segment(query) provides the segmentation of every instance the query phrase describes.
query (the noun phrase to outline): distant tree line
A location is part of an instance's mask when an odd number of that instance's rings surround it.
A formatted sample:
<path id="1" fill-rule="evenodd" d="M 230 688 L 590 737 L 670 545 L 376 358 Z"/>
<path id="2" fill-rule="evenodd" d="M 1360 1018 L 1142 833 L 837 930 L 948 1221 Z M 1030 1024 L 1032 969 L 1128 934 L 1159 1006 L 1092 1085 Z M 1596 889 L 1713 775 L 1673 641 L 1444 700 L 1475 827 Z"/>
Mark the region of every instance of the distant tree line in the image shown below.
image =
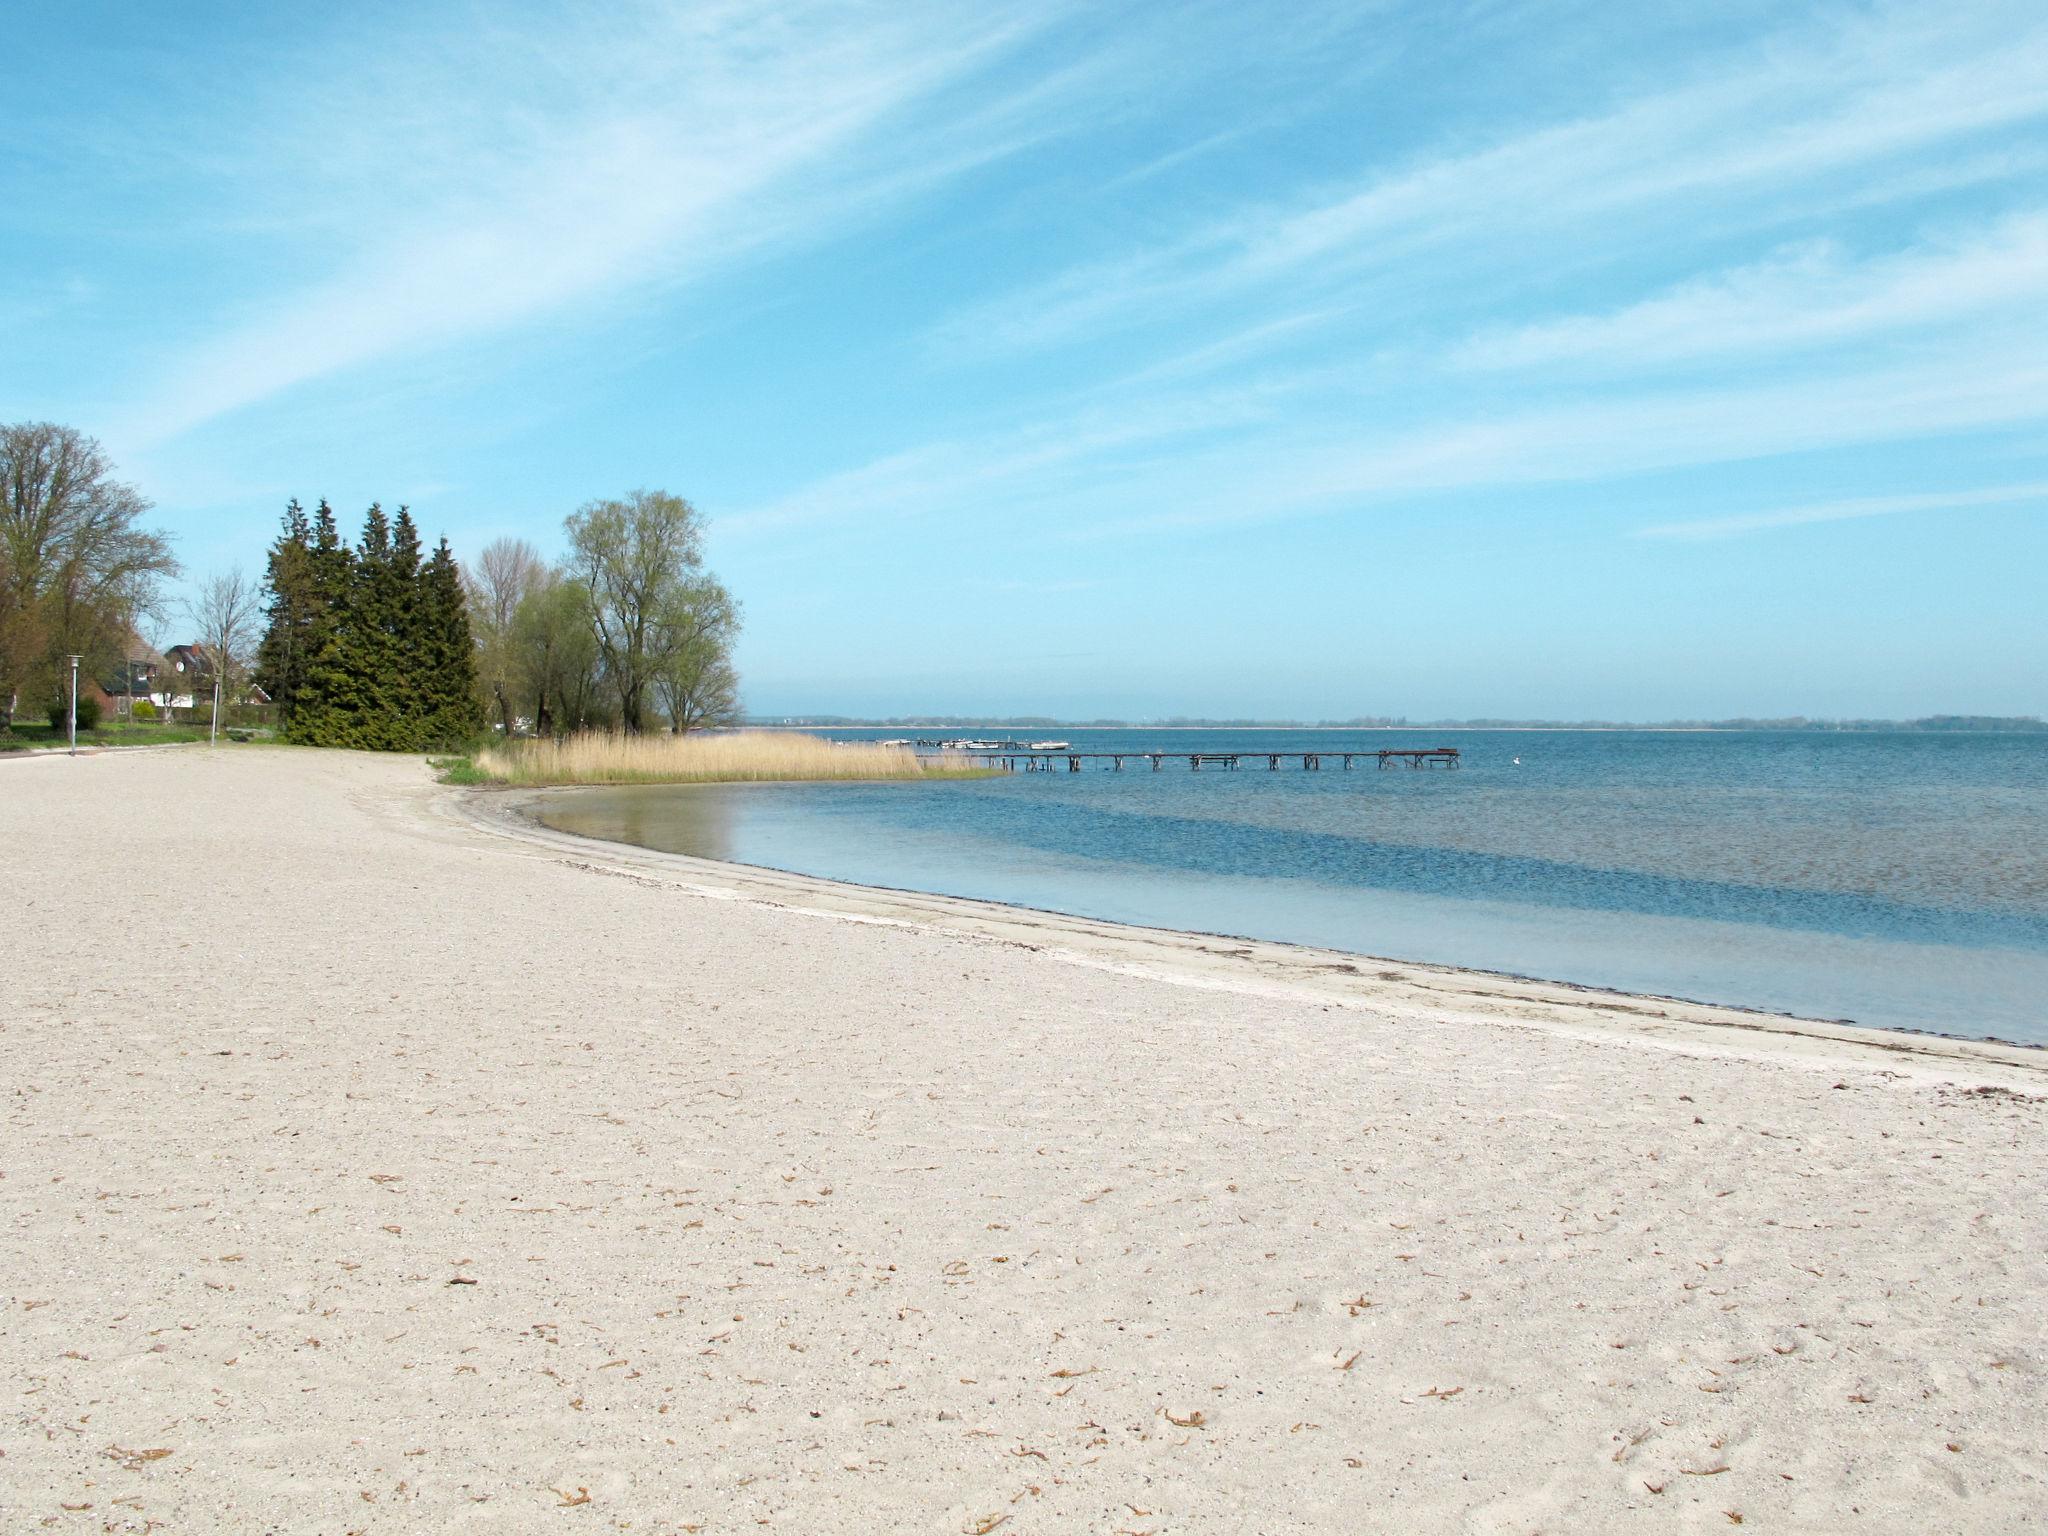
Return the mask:
<path id="1" fill-rule="evenodd" d="M 524 540 L 501 539 L 485 547 L 465 574 L 478 641 L 479 675 L 495 730 L 553 735 L 594 728 L 685 731 L 735 724 L 741 716 L 732 649 L 739 630 L 739 607 L 722 583 L 703 566 L 701 517 L 688 501 L 665 492 L 641 490 L 622 498 L 589 502 L 565 521 L 567 554 L 552 563 Z"/>
<path id="2" fill-rule="evenodd" d="M 266 576 L 267 624 L 257 653 L 256 676 L 275 704 L 278 729 L 286 741 L 311 745 L 416 752 L 466 743 L 481 726 L 475 648 L 462 580 L 445 537 L 424 559 L 418 531 L 407 507 L 389 519 L 379 504 L 369 507 L 360 540 L 352 547 L 341 538 L 333 511 L 323 499 L 309 518 L 295 499 L 286 510 L 282 532 L 270 549 Z"/>
<path id="3" fill-rule="evenodd" d="M 1411 721 L 1405 719 L 1321 722 L 1333 726 L 1371 725 L 1423 728 L 1627 730 L 1774 731 L 1820 733 L 1899 732 L 2048 732 L 2048 723 L 2037 717 L 2004 717 L 1941 715 L 1908 719 L 1816 719 L 1803 716 L 1673 720 L 1638 722 L 1595 720 L 1568 721 L 1515 719 L 1486 719 Z"/>
<path id="4" fill-rule="evenodd" d="M 136 625 L 160 602 L 163 582 L 179 573 L 167 536 L 141 525 L 151 505 L 136 489 L 114 479 L 113 466 L 97 441 L 73 429 L 50 423 L 0 424 L 0 731 L 11 727 L 16 709 L 50 710 L 65 700 L 69 686 L 69 655 L 79 655 L 82 680 L 121 673 Z"/>
<path id="5" fill-rule="evenodd" d="M 506 734 L 559 734 L 594 728 L 690 730 L 735 722 L 739 696 L 731 656 L 739 609 L 722 584 L 703 568 L 701 518 L 686 500 L 662 492 L 638 491 L 622 499 L 591 502 L 566 520 L 568 555 L 552 564 L 524 541 L 501 539 L 485 547 L 471 567 L 459 568 L 445 539 L 425 557 L 411 512 L 370 507 L 358 542 L 346 543 L 325 500 L 309 515 L 294 500 L 268 557 L 266 627 L 256 659 L 255 676 L 272 699 L 283 739 L 311 745 L 415 751 L 466 744 L 487 727 Z"/>

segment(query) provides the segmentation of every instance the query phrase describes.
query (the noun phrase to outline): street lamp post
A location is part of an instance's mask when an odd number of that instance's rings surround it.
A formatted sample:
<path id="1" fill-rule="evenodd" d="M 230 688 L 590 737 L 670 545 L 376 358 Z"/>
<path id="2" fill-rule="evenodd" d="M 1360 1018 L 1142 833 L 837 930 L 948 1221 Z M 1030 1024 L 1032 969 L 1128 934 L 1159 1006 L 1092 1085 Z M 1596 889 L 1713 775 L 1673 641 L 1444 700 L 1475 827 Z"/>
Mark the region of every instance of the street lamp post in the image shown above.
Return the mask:
<path id="1" fill-rule="evenodd" d="M 70 667 L 69 751 L 71 756 L 76 756 L 76 713 L 78 678 L 78 669 L 81 658 L 78 654 L 68 656 Z"/>

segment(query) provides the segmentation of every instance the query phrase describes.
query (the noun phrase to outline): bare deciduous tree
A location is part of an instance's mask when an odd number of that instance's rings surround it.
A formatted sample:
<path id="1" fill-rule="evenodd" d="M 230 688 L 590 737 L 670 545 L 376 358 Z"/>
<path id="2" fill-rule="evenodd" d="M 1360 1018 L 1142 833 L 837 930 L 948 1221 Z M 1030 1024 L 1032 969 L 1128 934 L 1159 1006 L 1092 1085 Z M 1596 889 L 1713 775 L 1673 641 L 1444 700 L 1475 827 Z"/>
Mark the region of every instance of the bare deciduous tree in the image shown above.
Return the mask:
<path id="1" fill-rule="evenodd" d="M 198 632 L 197 645 L 204 654 L 214 688 L 211 739 L 217 739 L 221 703 L 234 703 L 249 675 L 260 634 L 261 594 L 239 567 L 209 576 L 185 607 Z"/>
<path id="2" fill-rule="evenodd" d="M 123 656 L 131 628 L 151 603 L 160 582 L 178 570 L 166 537 L 136 525 L 151 505 L 134 488 L 113 479 L 114 467 L 96 440 L 53 422 L 0 425 L 0 729 L 6 729 L 23 691 L 43 690 L 55 695 L 61 657 L 80 653 L 91 672 L 102 672 Z"/>
<path id="3" fill-rule="evenodd" d="M 520 658 L 517 653 L 516 621 L 522 603 L 546 581 L 549 572 L 539 552 L 523 539 L 501 538 L 484 547 L 476 561 L 462 570 L 470 605 L 472 627 L 477 641 L 479 679 L 506 735 L 512 734 L 518 715 Z"/>

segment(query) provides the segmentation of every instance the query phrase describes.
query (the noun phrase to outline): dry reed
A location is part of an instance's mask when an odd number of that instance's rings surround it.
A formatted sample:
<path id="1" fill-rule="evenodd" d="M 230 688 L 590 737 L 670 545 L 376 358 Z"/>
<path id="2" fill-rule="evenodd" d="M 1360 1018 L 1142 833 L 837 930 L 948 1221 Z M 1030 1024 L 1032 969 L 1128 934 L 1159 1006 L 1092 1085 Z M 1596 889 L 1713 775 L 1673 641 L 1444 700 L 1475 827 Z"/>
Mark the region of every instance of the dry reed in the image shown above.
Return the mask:
<path id="1" fill-rule="evenodd" d="M 476 766 L 497 783 L 519 786 L 777 781 L 942 779 L 986 776 L 989 769 L 928 763 L 906 747 L 864 742 L 836 742 L 800 733 L 747 731 L 721 734 L 637 735 L 594 731 L 559 740 L 524 740 L 490 745 L 476 755 Z"/>

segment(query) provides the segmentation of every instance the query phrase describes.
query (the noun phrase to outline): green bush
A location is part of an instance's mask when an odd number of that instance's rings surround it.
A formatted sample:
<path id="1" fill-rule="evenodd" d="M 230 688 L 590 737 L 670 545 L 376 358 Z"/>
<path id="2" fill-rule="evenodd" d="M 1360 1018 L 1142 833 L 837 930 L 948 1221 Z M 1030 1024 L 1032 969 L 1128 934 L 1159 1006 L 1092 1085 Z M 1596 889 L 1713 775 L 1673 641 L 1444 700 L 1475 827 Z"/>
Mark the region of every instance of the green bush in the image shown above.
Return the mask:
<path id="1" fill-rule="evenodd" d="M 138 721 L 155 721 L 158 716 L 158 710 L 154 703 L 147 699 L 138 699 L 132 705 L 132 718 Z"/>
<path id="2" fill-rule="evenodd" d="M 88 695 L 78 698 L 76 708 L 77 725 L 80 731 L 89 731 L 97 727 L 100 719 L 100 706 L 97 699 Z M 51 702 L 47 714 L 47 718 L 52 731 L 67 732 L 71 715 L 71 703 L 66 695 Z"/>

